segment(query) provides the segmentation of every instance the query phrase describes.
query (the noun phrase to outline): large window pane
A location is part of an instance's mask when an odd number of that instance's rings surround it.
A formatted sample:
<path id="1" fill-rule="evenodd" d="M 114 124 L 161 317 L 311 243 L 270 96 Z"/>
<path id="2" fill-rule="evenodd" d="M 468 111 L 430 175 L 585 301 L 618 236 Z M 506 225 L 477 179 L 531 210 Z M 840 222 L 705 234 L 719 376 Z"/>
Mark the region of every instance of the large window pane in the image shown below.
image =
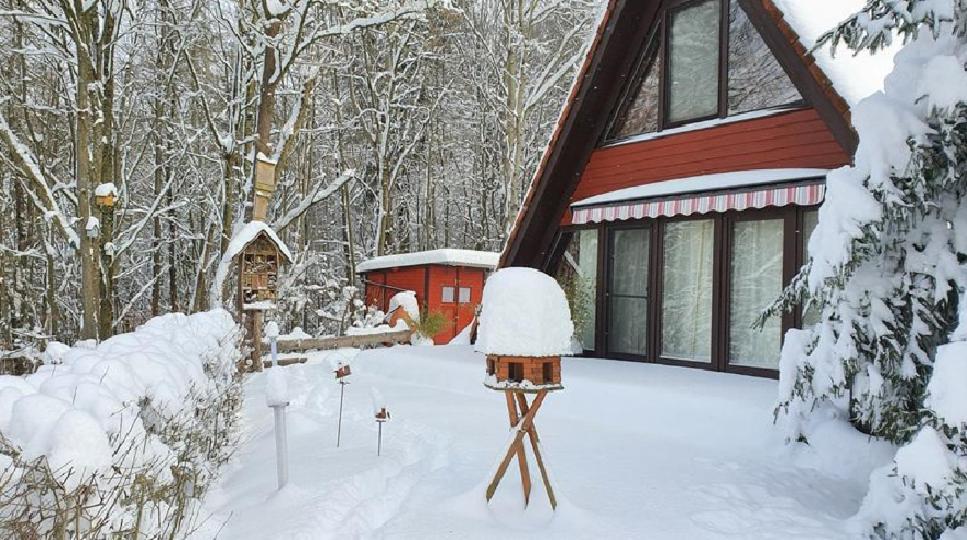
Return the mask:
<path id="1" fill-rule="evenodd" d="M 662 357 L 700 362 L 711 362 L 712 294 L 713 280 L 714 224 L 713 220 L 689 220 L 670 223 L 666 226 L 663 245 L 662 330 Z"/>
<path id="2" fill-rule="evenodd" d="M 598 231 L 594 229 L 578 230 L 573 234 L 558 271 L 558 279 L 567 294 L 575 327 L 575 334 L 581 341 L 586 350 L 595 350 L 596 295 L 598 250 Z"/>
<path id="3" fill-rule="evenodd" d="M 658 50 L 653 59 L 650 59 L 650 64 L 639 86 L 634 93 L 627 96 L 631 101 L 614 124 L 611 135 L 613 139 L 625 138 L 633 135 L 657 131 L 659 126 L 660 80 L 662 52 Z"/>
<path id="4" fill-rule="evenodd" d="M 737 0 L 730 0 L 729 9 L 728 98 L 730 114 L 784 105 L 801 99 L 799 93 L 748 18 L 745 12 L 738 4 Z"/>
<path id="5" fill-rule="evenodd" d="M 783 237 L 784 221 L 780 219 L 755 221 L 740 221 L 734 224 L 732 248 L 729 313 L 729 364 L 774 369 L 778 368 L 781 334 L 781 318 L 777 316 L 769 318 L 761 330 L 752 328 L 754 323 L 765 309 L 779 297 L 782 291 L 783 257 Z"/>
<path id="6" fill-rule="evenodd" d="M 611 254 L 609 289 L 609 306 L 610 310 L 608 340 L 608 351 L 613 353 L 630 354 L 644 356 L 646 352 L 647 295 L 649 266 L 650 234 L 649 229 L 617 229 L 610 232 Z"/>
<path id="7" fill-rule="evenodd" d="M 718 109 L 719 24 L 721 10 L 719 0 L 708 0 L 673 12 L 671 18 L 669 53 L 669 121 L 676 122 L 714 115 Z"/>

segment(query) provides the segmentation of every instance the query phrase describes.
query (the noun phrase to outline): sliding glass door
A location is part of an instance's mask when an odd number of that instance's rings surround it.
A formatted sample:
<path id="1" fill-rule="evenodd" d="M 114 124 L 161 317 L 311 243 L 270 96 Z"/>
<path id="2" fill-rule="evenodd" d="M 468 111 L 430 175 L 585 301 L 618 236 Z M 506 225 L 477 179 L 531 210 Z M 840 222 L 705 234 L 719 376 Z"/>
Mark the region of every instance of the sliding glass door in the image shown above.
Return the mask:
<path id="1" fill-rule="evenodd" d="M 712 360 L 713 269 L 715 246 L 714 232 L 716 223 L 711 219 L 671 221 L 665 227 L 663 239 L 662 293 L 661 326 L 661 358 L 670 360 L 711 364 Z"/>
<path id="2" fill-rule="evenodd" d="M 622 228 L 610 230 L 608 235 L 609 253 L 609 266 L 607 289 L 608 316 L 607 351 L 612 354 L 638 356 L 644 357 L 647 353 L 647 325 L 650 242 L 650 228 Z"/>
<path id="3" fill-rule="evenodd" d="M 785 219 L 781 218 L 757 220 L 740 220 L 733 224 L 730 268 L 729 307 L 729 363 L 734 366 L 740 366 L 769 369 L 778 369 L 782 328 L 782 317 L 774 316 L 767 319 L 761 329 L 755 327 L 755 323 L 765 309 L 781 296 L 783 285 L 784 237 Z"/>

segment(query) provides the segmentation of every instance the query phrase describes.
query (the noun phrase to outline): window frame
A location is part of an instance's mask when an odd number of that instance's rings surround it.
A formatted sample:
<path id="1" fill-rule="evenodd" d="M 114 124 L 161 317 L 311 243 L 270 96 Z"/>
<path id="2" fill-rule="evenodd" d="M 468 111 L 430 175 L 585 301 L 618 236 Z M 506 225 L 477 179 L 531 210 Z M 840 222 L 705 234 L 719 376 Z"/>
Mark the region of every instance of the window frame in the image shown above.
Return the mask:
<path id="1" fill-rule="evenodd" d="M 731 0 L 719 0 L 719 24 L 717 88 L 718 101 L 716 114 L 673 122 L 669 121 L 667 113 L 670 99 L 668 74 L 670 66 L 669 33 L 672 13 L 697 5 L 706 0 L 669 0 L 656 19 L 655 28 L 645 40 L 645 45 L 634 65 L 632 75 L 620 94 L 618 102 L 604 131 L 599 145 L 604 146 L 626 141 L 644 134 L 659 134 L 664 131 L 699 122 L 730 117 L 728 100 L 730 37 L 729 9 Z M 657 123 L 657 130 L 618 137 L 613 134 L 620 119 L 624 118 L 631 104 L 631 96 L 639 90 L 659 54 L 661 55 Z M 798 88 L 800 99 L 784 104 L 745 111 L 732 116 L 764 110 L 793 108 L 807 106 L 807 101 Z M 738 9 L 744 9 L 739 1 Z M 795 87 L 794 79 L 789 78 Z"/>
<path id="2" fill-rule="evenodd" d="M 806 262 L 803 252 L 803 243 L 809 240 L 803 237 L 804 214 L 819 209 L 818 205 L 806 206 L 791 205 L 761 209 L 733 210 L 721 213 L 713 212 L 683 216 L 634 219 L 622 221 L 561 226 L 557 241 L 566 246 L 575 231 L 593 229 L 598 233 L 598 266 L 596 300 L 595 349 L 584 351 L 583 356 L 688 367 L 713 371 L 772 378 L 778 378 L 778 370 L 731 364 L 729 357 L 729 320 L 733 224 L 738 221 L 773 219 L 783 219 L 783 288 L 788 285 Z M 661 346 L 664 255 L 664 233 L 668 223 L 702 219 L 713 219 L 713 238 L 711 362 L 697 362 L 660 356 Z M 650 227 L 650 240 L 648 288 L 649 305 L 646 326 L 646 355 L 609 353 L 607 337 L 610 323 L 609 303 L 607 296 L 608 280 L 613 269 L 610 263 L 610 231 L 617 229 Z M 788 329 L 802 327 L 802 309 L 795 309 L 782 314 L 780 346 Z"/>
<path id="3" fill-rule="evenodd" d="M 679 0 L 665 9 L 661 19 L 661 50 L 663 54 L 660 77 L 661 96 L 660 94 L 659 130 L 673 129 L 691 123 L 705 121 L 723 117 L 723 102 L 727 116 L 728 62 L 728 12 L 727 7 L 730 0 Z M 716 111 L 708 115 L 674 121 L 669 120 L 669 113 L 671 101 L 671 23 L 675 14 L 697 6 L 709 1 L 719 3 L 717 74 L 716 72 L 717 96 Z M 726 81 L 723 85 L 723 75 Z"/>

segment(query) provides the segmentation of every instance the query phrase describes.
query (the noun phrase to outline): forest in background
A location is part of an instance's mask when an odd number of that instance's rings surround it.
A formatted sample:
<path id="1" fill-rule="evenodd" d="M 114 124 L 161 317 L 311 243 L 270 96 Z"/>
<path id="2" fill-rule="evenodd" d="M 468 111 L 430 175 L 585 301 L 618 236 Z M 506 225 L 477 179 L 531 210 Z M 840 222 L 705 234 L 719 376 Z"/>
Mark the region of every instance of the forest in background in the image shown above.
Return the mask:
<path id="1" fill-rule="evenodd" d="M 45 341 L 105 338 L 167 311 L 200 311 L 219 303 L 212 278 L 234 230 L 250 216 L 255 154 L 277 160 L 277 189 L 267 219 L 293 251 L 294 261 L 283 271 L 277 317 L 285 328 L 300 326 L 312 333 L 339 332 L 357 307 L 355 264 L 373 255 L 448 247 L 500 251 L 566 97 L 603 3 L 598 0 L 349 0 L 0 0 L 0 34 L 7 46 L 0 50 L 0 350 L 15 349 Z M 117 197 L 112 207 L 105 204 L 104 194 Z"/>

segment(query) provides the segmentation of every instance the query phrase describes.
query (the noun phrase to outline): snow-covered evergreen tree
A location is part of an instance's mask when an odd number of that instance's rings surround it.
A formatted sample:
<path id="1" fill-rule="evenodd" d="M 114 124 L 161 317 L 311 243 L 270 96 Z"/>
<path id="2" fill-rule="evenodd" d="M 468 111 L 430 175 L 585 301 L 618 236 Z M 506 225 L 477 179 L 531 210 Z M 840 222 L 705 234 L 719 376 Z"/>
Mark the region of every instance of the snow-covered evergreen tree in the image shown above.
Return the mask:
<path id="1" fill-rule="evenodd" d="M 904 446 L 891 466 L 874 474 L 871 489 L 860 515 L 866 533 L 876 537 L 937 538 L 967 522 L 967 444 L 963 397 L 967 392 L 967 352 L 963 343 L 967 279 L 967 57 L 967 3 L 963 0 L 869 0 L 866 7 L 820 40 L 875 54 L 899 39 L 904 40 L 883 90 L 865 99 L 851 111 L 859 142 L 854 165 L 837 170 L 828 175 L 826 202 L 820 210 L 819 223 L 809 242 L 811 261 L 787 292 L 786 306 L 801 299 L 822 308 L 821 322 L 806 330 L 792 330 L 786 337 L 781 363 L 780 401 L 777 412 L 791 440 L 808 440 L 811 418 L 832 413 L 847 418 L 857 429 Z"/>

